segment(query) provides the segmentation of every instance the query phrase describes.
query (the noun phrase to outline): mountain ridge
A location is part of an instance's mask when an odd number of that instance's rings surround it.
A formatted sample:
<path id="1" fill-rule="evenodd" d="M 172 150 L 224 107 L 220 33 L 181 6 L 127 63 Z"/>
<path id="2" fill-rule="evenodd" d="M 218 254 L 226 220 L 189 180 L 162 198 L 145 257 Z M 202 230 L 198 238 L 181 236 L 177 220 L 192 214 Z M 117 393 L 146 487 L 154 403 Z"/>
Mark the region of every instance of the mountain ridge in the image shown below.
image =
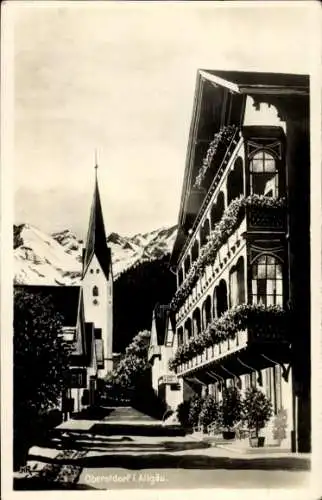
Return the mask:
<path id="1" fill-rule="evenodd" d="M 76 234 L 67 228 L 48 234 L 28 223 L 14 225 L 14 270 L 15 284 L 75 285 L 80 283 L 83 240 L 78 238 Z M 138 264 L 159 259 L 166 255 L 171 253 L 177 230 L 177 225 L 169 227 L 162 227 L 146 233 L 140 233 L 127 237 L 111 231 L 107 236 L 107 242 L 111 249 L 112 255 L 113 274 L 116 280 L 126 270 Z"/>

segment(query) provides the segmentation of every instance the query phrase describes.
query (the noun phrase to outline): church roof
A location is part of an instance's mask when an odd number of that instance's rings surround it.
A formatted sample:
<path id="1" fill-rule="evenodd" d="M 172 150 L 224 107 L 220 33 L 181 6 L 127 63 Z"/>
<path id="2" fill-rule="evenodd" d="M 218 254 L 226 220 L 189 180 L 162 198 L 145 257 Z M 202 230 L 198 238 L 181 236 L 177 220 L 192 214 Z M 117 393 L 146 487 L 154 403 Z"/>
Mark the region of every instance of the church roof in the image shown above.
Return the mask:
<path id="1" fill-rule="evenodd" d="M 102 209 L 98 185 L 97 174 L 95 176 L 95 183 L 94 192 L 90 215 L 90 218 L 87 236 L 86 245 L 84 252 L 83 269 L 83 275 L 85 274 L 94 254 L 95 254 L 107 279 L 109 276 L 111 257 L 111 252 L 107 245 Z M 97 166 L 96 171 L 97 173 Z"/>

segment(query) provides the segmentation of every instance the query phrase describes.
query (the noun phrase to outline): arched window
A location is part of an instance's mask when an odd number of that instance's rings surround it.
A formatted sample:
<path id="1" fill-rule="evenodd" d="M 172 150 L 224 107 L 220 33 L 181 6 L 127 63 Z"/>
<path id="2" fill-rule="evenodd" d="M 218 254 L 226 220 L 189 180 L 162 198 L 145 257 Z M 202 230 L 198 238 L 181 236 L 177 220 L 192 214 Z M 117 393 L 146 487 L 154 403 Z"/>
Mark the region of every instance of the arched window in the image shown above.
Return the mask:
<path id="1" fill-rule="evenodd" d="M 94 297 L 97 297 L 99 295 L 99 291 L 97 286 L 94 286 L 92 292 Z"/>
<path id="2" fill-rule="evenodd" d="M 266 306 L 273 305 L 283 305 L 283 288 L 282 265 L 274 256 L 268 255 L 260 255 L 252 266 L 252 303 L 257 304 L 261 303 Z"/>
<path id="3" fill-rule="evenodd" d="M 224 195 L 222 191 L 218 194 L 217 202 L 212 205 L 211 212 L 211 228 L 214 229 L 215 225 L 219 222 L 223 214 L 224 210 Z"/>
<path id="4" fill-rule="evenodd" d="M 201 318 L 200 309 L 198 308 L 194 311 L 193 316 L 193 335 L 195 336 L 201 333 Z"/>
<path id="5" fill-rule="evenodd" d="M 245 303 L 245 293 L 244 270 L 244 261 L 243 257 L 240 257 L 237 262 L 235 266 L 231 269 L 230 276 L 230 303 L 231 307 L 241 304 Z"/>
<path id="6" fill-rule="evenodd" d="M 217 318 L 217 288 L 219 287 L 215 287 L 214 289 L 213 296 L 213 310 L 212 312 L 213 318 Z"/>
<path id="7" fill-rule="evenodd" d="M 185 274 L 186 276 L 189 271 L 191 266 L 191 259 L 189 253 L 186 258 L 184 264 L 184 268 Z"/>
<path id="8" fill-rule="evenodd" d="M 243 174 L 243 162 L 240 157 L 235 161 L 233 170 L 229 173 L 227 181 L 227 204 L 229 205 L 232 200 L 238 197 L 244 193 Z"/>
<path id="9" fill-rule="evenodd" d="M 255 194 L 276 197 L 278 197 L 279 187 L 279 177 L 275 159 L 273 155 L 264 150 L 261 150 L 252 157 L 250 161 L 250 193 Z"/>
<path id="10" fill-rule="evenodd" d="M 185 338 L 187 342 L 191 337 L 192 335 L 192 325 L 191 320 L 192 319 L 188 318 L 185 323 L 184 327 L 185 331 Z"/>
<path id="11" fill-rule="evenodd" d="M 227 288 L 226 281 L 222 279 L 219 284 L 216 291 L 217 307 L 217 317 L 219 317 L 226 311 L 227 311 L 228 307 Z"/>
<path id="12" fill-rule="evenodd" d="M 204 303 L 203 302 L 202 313 L 202 318 L 203 328 L 205 329 L 211 321 L 212 317 L 212 310 L 211 312 L 212 306 L 211 301 L 211 297 L 208 295 Z"/>
<path id="13" fill-rule="evenodd" d="M 210 232 L 210 223 L 208 219 L 206 219 L 202 227 L 201 232 L 201 245 L 205 245 L 207 243 Z"/>
<path id="14" fill-rule="evenodd" d="M 197 239 L 196 239 L 193 245 L 191 253 L 192 261 L 193 262 L 197 260 L 199 255 L 199 243 Z"/>
<path id="15" fill-rule="evenodd" d="M 177 332 L 178 338 L 178 346 L 182 345 L 183 343 L 183 329 L 184 328 L 180 327 Z"/>

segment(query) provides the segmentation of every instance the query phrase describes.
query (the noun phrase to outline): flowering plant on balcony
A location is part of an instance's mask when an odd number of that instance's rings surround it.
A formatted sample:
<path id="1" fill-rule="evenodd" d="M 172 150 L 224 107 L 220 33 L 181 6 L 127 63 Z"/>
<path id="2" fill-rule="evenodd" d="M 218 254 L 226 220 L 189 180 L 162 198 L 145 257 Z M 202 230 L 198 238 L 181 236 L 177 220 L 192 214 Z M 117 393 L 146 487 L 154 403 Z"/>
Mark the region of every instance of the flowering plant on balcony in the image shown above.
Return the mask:
<path id="1" fill-rule="evenodd" d="M 284 337 L 289 323 L 289 313 L 280 306 L 265 306 L 262 304 L 243 304 L 234 307 L 227 311 L 219 318 L 214 319 L 203 332 L 189 340 L 188 343 L 179 346 L 174 356 L 169 362 L 169 366 L 170 370 L 174 370 L 181 364 L 191 359 L 198 354 L 202 354 L 205 348 L 219 344 L 223 341 L 230 339 L 234 339 L 239 331 L 248 330 L 250 334 L 265 336 L 267 338 L 272 338 L 277 334 Z"/>
<path id="2" fill-rule="evenodd" d="M 199 170 L 195 180 L 194 187 L 200 188 L 207 171 L 209 169 L 213 159 L 218 150 L 219 146 L 223 144 L 229 145 L 234 136 L 237 129 L 236 125 L 223 126 L 215 135 L 213 139 L 210 143 L 205 157 Z"/>
<path id="3" fill-rule="evenodd" d="M 225 211 L 221 219 L 210 233 L 207 243 L 201 249 L 199 257 L 193 264 L 187 276 L 182 284 L 176 292 L 169 306 L 175 311 L 184 303 L 198 279 L 203 273 L 207 265 L 211 265 L 215 260 L 217 253 L 220 248 L 234 232 L 240 224 L 246 207 L 251 207 L 267 209 L 279 209 L 285 207 L 285 198 L 276 198 L 254 194 L 247 197 L 242 196 L 233 200 Z"/>

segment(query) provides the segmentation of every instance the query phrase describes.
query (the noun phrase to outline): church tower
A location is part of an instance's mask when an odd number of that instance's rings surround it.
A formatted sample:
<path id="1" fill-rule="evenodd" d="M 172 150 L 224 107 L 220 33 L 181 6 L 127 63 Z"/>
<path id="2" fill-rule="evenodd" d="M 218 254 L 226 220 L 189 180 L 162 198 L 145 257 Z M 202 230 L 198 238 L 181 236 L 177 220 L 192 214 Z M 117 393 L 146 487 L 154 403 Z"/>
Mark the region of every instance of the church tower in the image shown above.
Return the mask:
<path id="1" fill-rule="evenodd" d="M 104 361 L 98 373 L 99 378 L 104 378 L 108 372 L 113 369 L 113 281 L 111 251 L 107 244 L 98 184 L 97 173 L 97 163 L 95 169 L 95 180 L 94 193 L 91 208 L 89 224 L 85 248 L 83 250 L 83 263 L 82 282 L 85 313 L 85 321 L 94 323 L 95 331 L 95 337 L 103 340 L 97 344 L 101 344 L 103 348 L 103 353 L 98 354 Z"/>

